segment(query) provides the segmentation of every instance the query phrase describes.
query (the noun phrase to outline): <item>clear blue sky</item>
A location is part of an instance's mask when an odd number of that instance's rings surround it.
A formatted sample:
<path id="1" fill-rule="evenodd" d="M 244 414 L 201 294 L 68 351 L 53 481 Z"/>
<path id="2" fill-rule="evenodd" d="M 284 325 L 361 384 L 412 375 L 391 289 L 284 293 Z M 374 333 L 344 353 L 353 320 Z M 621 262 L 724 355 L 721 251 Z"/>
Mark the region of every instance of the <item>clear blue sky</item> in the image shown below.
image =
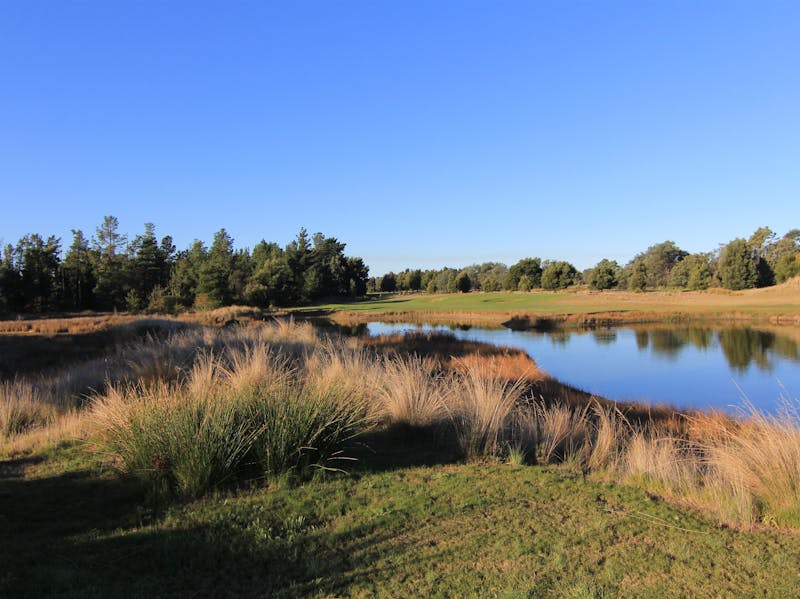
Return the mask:
<path id="1" fill-rule="evenodd" d="M 1 0 L 0 5 L 0 239 L 12 243 L 26 233 L 56 234 L 68 247 L 71 227 L 92 234 L 106 213 L 118 216 L 122 231 L 135 236 L 149 220 L 184 249 L 197 237 L 209 244 L 215 231 L 225 226 L 238 245 L 251 247 L 262 238 L 285 245 L 302 226 L 346 241 L 348 254 L 362 256 L 376 275 L 406 267 L 461 266 L 490 259 L 512 263 L 524 256 L 565 259 L 584 269 L 606 256 L 624 262 L 650 245 L 670 238 L 689 251 L 705 251 L 765 224 L 780 233 L 800 225 L 800 1 L 501 1 L 249 1 Z"/>

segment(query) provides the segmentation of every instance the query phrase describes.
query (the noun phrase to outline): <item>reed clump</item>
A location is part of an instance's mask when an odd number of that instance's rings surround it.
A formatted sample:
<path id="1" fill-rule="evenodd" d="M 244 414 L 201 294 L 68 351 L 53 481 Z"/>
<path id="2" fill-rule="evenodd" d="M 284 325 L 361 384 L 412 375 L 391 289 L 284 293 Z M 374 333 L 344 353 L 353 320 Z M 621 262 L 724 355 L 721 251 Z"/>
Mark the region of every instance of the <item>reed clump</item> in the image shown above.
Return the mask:
<path id="1" fill-rule="evenodd" d="M 312 466 L 327 468 L 335 467 L 346 444 L 365 429 L 364 408 L 343 389 L 335 385 L 321 386 L 303 377 L 284 356 L 263 345 L 217 357 L 210 352 L 200 357 L 184 379 L 170 383 L 110 385 L 106 391 L 91 398 L 90 416 L 98 435 L 100 449 L 114 460 L 119 469 L 144 481 L 155 494 L 194 497 L 233 480 L 268 477 L 290 471 L 305 472 Z"/>

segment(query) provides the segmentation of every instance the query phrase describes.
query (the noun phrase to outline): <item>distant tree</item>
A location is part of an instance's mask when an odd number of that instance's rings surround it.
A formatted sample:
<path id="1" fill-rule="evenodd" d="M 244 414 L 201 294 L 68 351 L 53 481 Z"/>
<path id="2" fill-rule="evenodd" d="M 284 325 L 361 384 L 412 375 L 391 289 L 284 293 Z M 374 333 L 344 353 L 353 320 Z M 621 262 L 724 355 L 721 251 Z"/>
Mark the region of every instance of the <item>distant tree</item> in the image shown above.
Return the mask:
<path id="1" fill-rule="evenodd" d="M 702 290 L 708 289 L 712 282 L 712 273 L 708 262 L 697 262 L 690 269 L 686 288 L 691 291 Z"/>
<path id="2" fill-rule="evenodd" d="M 519 280 L 524 275 L 528 275 L 532 288 L 537 288 L 542 286 L 542 276 L 543 272 L 541 258 L 523 258 L 509 268 L 506 280 L 506 289 L 515 290 L 519 288 Z"/>
<path id="3" fill-rule="evenodd" d="M 791 278 L 800 274 L 800 229 L 793 229 L 788 232 L 779 240 L 773 244 L 768 248 L 767 259 L 770 264 L 777 283 L 781 283 Z"/>
<path id="4" fill-rule="evenodd" d="M 206 259 L 200 267 L 197 288 L 197 293 L 202 294 L 206 297 L 210 307 L 217 307 L 229 305 L 232 296 L 229 283 L 229 279 L 233 271 L 234 252 L 233 245 L 233 240 L 224 228 L 216 233 L 213 242 Z"/>
<path id="5" fill-rule="evenodd" d="M 648 280 L 647 273 L 647 268 L 645 264 L 642 260 L 634 260 L 630 268 L 630 273 L 628 279 L 628 290 L 639 292 L 646 290 Z"/>
<path id="6" fill-rule="evenodd" d="M 611 261 L 607 259 L 603 259 L 591 270 L 588 276 L 588 283 L 590 288 L 600 290 L 611 289 L 617 286 L 618 282 L 618 272 L 620 269 L 616 261 Z"/>
<path id="7" fill-rule="evenodd" d="M 245 297 L 248 304 L 263 307 L 289 305 L 297 301 L 297 290 L 293 273 L 285 257 L 279 254 L 274 254 L 269 258 L 262 262 L 245 288 Z"/>
<path id="8" fill-rule="evenodd" d="M 444 273 L 446 277 L 446 281 L 445 288 L 448 293 L 455 293 L 458 291 L 457 282 L 458 272 L 453 269 L 445 269 Z"/>
<path id="9" fill-rule="evenodd" d="M 396 276 L 393 272 L 389 272 L 382 277 L 380 283 L 380 292 L 392 292 L 396 291 L 397 287 Z"/>
<path id="10" fill-rule="evenodd" d="M 0 259 L 0 315 L 10 312 L 11 306 L 10 290 L 11 284 L 11 278 L 14 274 L 6 264 L 4 260 Z"/>
<path id="11" fill-rule="evenodd" d="M 541 285 L 543 289 L 552 290 L 564 289 L 575 283 L 577 275 L 577 271 L 573 265 L 568 262 L 562 261 L 549 263 L 543 270 L 541 278 Z"/>
<path id="12" fill-rule="evenodd" d="M 664 242 L 651 246 L 642 254 L 635 257 L 634 262 L 641 262 L 644 264 L 647 276 L 647 286 L 655 288 L 668 286 L 669 277 L 671 270 L 682 260 L 689 254 L 681 249 L 672 241 L 664 241 Z"/>
<path id="13" fill-rule="evenodd" d="M 417 291 L 421 289 L 422 285 L 422 275 L 421 271 L 417 269 L 418 270 L 413 270 L 408 273 L 406 284 L 408 289 L 412 291 Z"/>
<path id="14" fill-rule="evenodd" d="M 353 297 L 357 297 L 364 296 L 367 291 L 367 285 L 369 270 L 361 257 L 346 257 L 346 279 L 348 283 L 348 294 Z"/>
<path id="15" fill-rule="evenodd" d="M 517 290 L 521 291 L 526 292 L 530 291 L 533 287 L 533 281 L 531 277 L 527 274 L 523 274 L 519 279 Z"/>
<path id="16" fill-rule="evenodd" d="M 60 303 L 60 298 L 58 294 L 57 277 L 60 264 L 60 240 L 51 235 L 46 241 L 38 234 L 31 234 L 23 237 L 18 243 L 15 249 L 15 263 L 19 265 L 20 277 L 20 287 L 23 304 L 26 310 L 37 312 L 43 312 L 55 309 Z"/>
<path id="17" fill-rule="evenodd" d="M 688 255 L 674 266 L 669 275 L 668 280 L 668 286 L 694 290 L 707 288 L 711 284 L 710 255 L 697 253 Z M 690 281 L 692 273 L 695 273 L 690 287 Z M 707 276 L 707 282 L 704 282 Z"/>
<path id="18" fill-rule="evenodd" d="M 426 286 L 426 292 L 430 294 L 434 294 L 437 292 L 437 288 L 435 280 L 431 279 L 432 280 L 429 280 Z"/>
<path id="19" fill-rule="evenodd" d="M 229 301 L 234 304 L 241 304 L 246 303 L 245 294 L 245 289 L 253 274 L 254 270 L 253 263 L 249 251 L 245 248 L 234 251 L 231 267 L 231 271 L 228 278 L 228 284 L 230 296 Z"/>
<path id="20" fill-rule="evenodd" d="M 462 272 L 457 275 L 455 282 L 455 285 L 457 290 L 462 293 L 466 293 L 470 291 L 472 287 L 472 282 L 467 272 Z"/>
<path id="21" fill-rule="evenodd" d="M 750 245 L 743 239 L 734 239 L 721 249 L 719 261 L 719 274 L 722 286 L 733 291 L 755 287 L 758 280 L 758 274 Z"/>
<path id="22" fill-rule="evenodd" d="M 287 245 L 285 251 L 287 262 L 292 272 L 299 295 L 303 295 L 303 290 L 308 287 L 306 273 L 311 265 L 311 253 L 312 249 L 308 234 L 305 228 L 301 228 L 295 240 L 294 240 Z M 301 297 L 301 301 L 307 301 L 307 298 Z"/>
<path id="23" fill-rule="evenodd" d="M 177 254 L 168 287 L 170 296 L 174 297 L 178 303 L 184 307 L 191 307 L 195 302 L 201 270 L 208 257 L 208 251 L 201 241 L 195 240 L 189 250 L 182 251 Z"/>
<path id="24" fill-rule="evenodd" d="M 93 268 L 93 259 L 88 240 L 80 230 L 72 230 L 73 241 L 66 254 L 61 268 L 64 288 L 63 299 L 65 307 L 70 310 L 85 310 L 94 306 L 93 290 L 96 284 L 96 279 Z"/>
<path id="25" fill-rule="evenodd" d="M 508 267 L 504 264 L 496 262 L 487 262 L 480 265 L 476 268 L 475 277 L 478 281 L 473 280 L 475 287 L 488 292 L 498 291 L 502 290 L 505 286 L 509 271 Z"/>
<path id="26" fill-rule="evenodd" d="M 129 292 L 127 297 L 129 306 L 131 303 L 144 307 L 154 288 L 158 286 L 166 286 L 169 280 L 174 252 L 171 237 L 163 238 L 160 245 L 155 235 L 155 226 L 151 223 L 145 223 L 145 230 L 144 234 L 137 236 L 130 245 L 129 252 L 133 257 L 129 264 L 130 274 L 130 285 L 133 295 Z"/>
<path id="27" fill-rule="evenodd" d="M 117 308 L 124 308 L 126 304 L 125 299 L 129 290 L 127 271 L 127 257 L 124 252 L 126 241 L 126 236 L 118 232 L 119 223 L 116 217 L 108 215 L 104 217 L 102 224 L 96 229 L 96 233 L 92 243 L 94 261 L 93 268 L 96 279 L 96 283 L 93 291 L 98 307 L 106 309 Z"/>
<path id="28" fill-rule="evenodd" d="M 793 277 L 800 275 L 800 252 L 793 255 L 788 254 L 781 257 L 776 264 L 775 271 L 776 280 L 778 283 L 782 283 Z"/>
<path id="29" fill-rule="evenodd" d="M 775 276 L 772 265 L 768 259 L 771 247 L 774 245 L 776 234 L 768 227 L 759 227 L 751 236 L 746 243 L 750 248 L 756 271 L 756 287 L 763 287 L 770 286 L 775 284 Z"/>
<path id="30" fill-rule="evenodd" d="M 13 245 L 7 244 L 3 250 L 2 259 L 0 259 L 0 312 L 7 312 L 16 311 L 21 309 L 21 302 L 19 284 L 19 274 L 14 264 L 14 250 Z"/>

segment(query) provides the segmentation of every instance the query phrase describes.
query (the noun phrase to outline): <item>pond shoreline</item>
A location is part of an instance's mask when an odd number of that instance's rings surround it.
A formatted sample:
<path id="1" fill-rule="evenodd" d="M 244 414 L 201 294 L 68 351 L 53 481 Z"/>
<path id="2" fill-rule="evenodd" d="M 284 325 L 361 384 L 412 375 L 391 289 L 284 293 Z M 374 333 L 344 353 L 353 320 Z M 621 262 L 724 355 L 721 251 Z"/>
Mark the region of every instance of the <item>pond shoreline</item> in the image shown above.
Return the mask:
<path id="1" fill-rule="evenodd" d="M 678 324 L 709 325 L 729 324 L 766 325 L 800 328 L 800 315 L 779 314 L 765 315 L 737 312 L 722 313 L 654 312 L 611 312 L 551 314 L 508 312 L 478 313 L 472 312 L 405 311 L 367 312 L 328 310 L 287 311 L 290 316 L 301 319 L 312 318 L 326 318 L 340 325 L 354 325 L 370 322 L 404 323 L 438 325 L 462 325 L 506 328 L 519 331 L 532 330 L 536 331 L 558 329 L 585 329 L 611 327 L 623 325 L 674 325 Z"/>

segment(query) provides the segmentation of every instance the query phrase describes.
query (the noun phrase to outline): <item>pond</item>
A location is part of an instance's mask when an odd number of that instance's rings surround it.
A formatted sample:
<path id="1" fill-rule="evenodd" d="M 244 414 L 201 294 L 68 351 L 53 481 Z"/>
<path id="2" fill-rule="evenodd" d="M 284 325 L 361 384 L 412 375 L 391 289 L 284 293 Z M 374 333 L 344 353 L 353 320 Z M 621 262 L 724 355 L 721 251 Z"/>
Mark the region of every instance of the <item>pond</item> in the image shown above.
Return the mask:
<path id="1" fill-rule="evenodd" d="M 457 338 L 519 348 L 535 360 L 541 369 L 562 382 L 612 400 L 667 404 L 680 408 L 719 409 L 734 413 L 747 401 L 760 410 L 774 413 L 779 410 L 784 400 L 796 401 L 800 393 L 800 346 L 796 329 L 782 333 L 744 327 L 718 328 L 679 326 L 664 326 L 540 332 L 460 326 L 454 327 L 371 322 L 367 326 L 368 334 L 377 335 L 408 331 L 444 331 L 453 333 Z"/>

